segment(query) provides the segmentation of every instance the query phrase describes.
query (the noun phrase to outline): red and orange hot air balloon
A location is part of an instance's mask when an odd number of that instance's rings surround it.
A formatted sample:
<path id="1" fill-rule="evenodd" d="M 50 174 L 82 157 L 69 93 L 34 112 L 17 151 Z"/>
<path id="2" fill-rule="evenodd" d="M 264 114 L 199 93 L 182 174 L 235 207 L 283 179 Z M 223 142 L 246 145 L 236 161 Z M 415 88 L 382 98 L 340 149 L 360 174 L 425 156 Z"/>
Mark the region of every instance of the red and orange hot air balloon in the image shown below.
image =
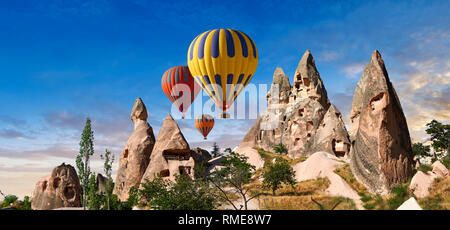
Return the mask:
<path id="1" fill-rule="evenodd" d="M 205 114 L 201 114 L 203 115 L 199 115 L 195 120 L 195 126 L 200 132 L 204 137 L 205 141 L 207 138 L 207 136 L 212 129 L 214 125 L 214 119 L 212 116 Z"/>
<path id="2" fill-rule="evenodd" d="M 200 86 L 196 83 L 189 70 L 188 66 L 177 66 L 169 69 L 163 74 L 161 81 L 161 85 L 164 92 L 171 102 L 178 108 L 181 113 L 183 113 L 182 117 L 184 120 L 184 115 L 200 91 Z M 183 94 L 188 94 L 184 96 Z"/>

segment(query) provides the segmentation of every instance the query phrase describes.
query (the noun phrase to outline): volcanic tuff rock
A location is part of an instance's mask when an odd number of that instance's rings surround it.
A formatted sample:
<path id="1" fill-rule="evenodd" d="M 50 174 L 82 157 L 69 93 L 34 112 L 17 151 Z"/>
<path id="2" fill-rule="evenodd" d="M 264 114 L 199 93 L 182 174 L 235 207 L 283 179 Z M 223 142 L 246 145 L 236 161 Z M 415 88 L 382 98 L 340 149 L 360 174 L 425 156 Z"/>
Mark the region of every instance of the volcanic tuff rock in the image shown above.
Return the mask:
<path id="1" fill-rule="evenodd" d="M 296 70 L 294 77 L 294 88 L 292 89 L 293 99 L 300 98 L 309 98 L 319 102 L 326 111 L 330 105 L 330 102 L 327 96 L 327 93 L 324 86 L 321 78 L 317 70 L 315 64 L 315 60 L 308 49 L 304 54 Z"/>
<path id="2" fill-rule="evenodd" d="M 360 196 L 339 175 L 334 172 L 336 169 L 341 167 L 346 163 L 343 163 L 341 159 L 329 153 L 325 152 L 316 152 L 311 155 L 308 159 L 293 166 L 293 170 L 295 171 L 295 179 L 298 181 L 304 181 L 313 179 L 324 178 L 328 178 L 330 182 L 329 186 L 325 192 L 330 195 L 347 197 L 353 199 L 358 208 L 362 208 L 362 203 L 360 200 Z"/>
<path id="3" fill-rule="evenodd" d="M 106 185 L 107 187 L 107 178 L 102 175 L 103 174 L 98 173 L 96 177 L 97 193 L 100 194 L 106 194 L 107 190 Z"/>
<path id="4" fill-rule="evenodd" d="M 157 137 L 153 152 L 150 158 L 150 162 L 142 179 L 142 184 L 147 180 L 151 180 L 158 174 L 163 177 L 167 177 L 170 179 L 175 179 L 174 174 L 185 174 L 193 177 L 194 173 L 193 171 L 195 164 L 194 158 L 191 155 L 191 151 L 187 142 L 177 124 L 169 113 L 165 119 Z"/>
<path id="5" fill-rule="evenodd" d="M 77 174 L 75 170 L 71 165 L 67 165 L 63 163 L 52 171 L 51 175 L 40 179 L 36 184 L 32 199 L 32 209 L 39 210 L 47 210 L 59 208 L 64 207 L 81 207 L 81 197 L 82 191 L 79 180 Z"/>
<path id="6" fill-rule="evenodd" d="M 436 178 L 441 178 L 445 177 L 449 175 L 449 171 L 448 170 L 440 161 L 437 161 L 432 164 L 432 171 L 425 173 L 421 172 L 423 171 L 419 171 L 412 177 L 411 182 L 409 187 L 413 193 L 416 197 L 421 198 L 425 197 L 429 195 L 429 189 Z"/>
<path id="7" fill-rule="evenodd" d="M 196 162 L 203 163 L 207 163 L 212 157 L 210 153 L 208 151 L 197 147 L 191 150 L 191 154 L 195 161 Z"/>
<path id="8" fill-rule="evenodd" d="M 146 120 L 148 116 L 146 108 L 144 104 L 140 98 L 137 98 L 134 104 L 131 115 L 131 119 L 134 124 L 134 131 L 126 143 L 124 149 L 122 150 L 119 162 L 119 167 L 116 179 L 113 193 L 117 195 L 120 200 L 124 201 L 128 199 L 130 188 L 139 184 L 147 168 L 153 148 L 155 143 L 155 139 L 152 128 Z"/>
<path id="9" fill-rule="evenodd" d="M 327 152 L 332 153 L 339 157 L 347 157 L 350 150 L 351 145 L 348 134 L 343 121 L 342 116 L 338 109 L 333 105 L 331 105 L 328 110 L 320 124 L 317 130 L 315 135 L 313 147 L 314 151 L 323 151 Z"/>
<path id="10" fill-rule="evenodd" d="M 356 178 L 372 192 L 386 194 L 395 185 L 401 183 L 405 183 L 413 173 L 414 164 L 410 138 L 406 120 L 404 115 L 397 95 L 390 81 L 383 61 L 379 52 L 374 50 L 370 62 L 366 66 L 362 76 L 356 87 L 352 105 L 351 116 L 352 123 L 351 128 L 352 150 L 350 154 L 351 158 L 350 166 Z"/>
<path id="11" fill-rule="evenodd" d="M 274 71 L 273 82 L 267 96 L 268 105 L 267 110 L 262 113 L 236 150 L 236 152 L 247 155 L 254 164 L 262 165 L 262 159 L 258 156 L 257 151 L 251 151 L 255 147 L 263 148 L 268 151 L 272 151 L 274 145 L 282 143 L 287 147 L 289 156 L 295 158 L 304 156 L 308 156 L 317 151 L 325 151 L 340 156 L 346 155 L 349 150 L 350 143 L 345 126 L 342 121 L 340 113 L 334 106 L 330 107 L 330 103 L 325 88 L 318 72 L 315 66 L 315 62 L 309 50 L 307 50 L 299 63 L 294 76 L 294 85 L 290 86 L 289 79 L 279 67 Z M 324 117 L 329 109 L 328 116 Z"/>

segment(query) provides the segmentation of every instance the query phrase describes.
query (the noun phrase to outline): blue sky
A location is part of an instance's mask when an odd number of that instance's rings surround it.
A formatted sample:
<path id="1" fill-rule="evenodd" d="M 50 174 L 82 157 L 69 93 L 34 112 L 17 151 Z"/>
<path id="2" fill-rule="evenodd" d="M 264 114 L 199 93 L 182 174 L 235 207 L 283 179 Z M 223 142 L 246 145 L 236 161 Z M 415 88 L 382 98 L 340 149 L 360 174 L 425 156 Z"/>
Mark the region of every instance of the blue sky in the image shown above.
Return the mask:
<path id="1" fill-rule="evenodd" d="M 249 34 L 256 43 L 259 53 L 259 64 L 252 84 L 270 84 L 276 66 L 282 67 L 291 80 L 301 56 L 307 49 L 311 50 L 331 100 L 348 120 L 354 88 L 373 50 L 378 49 L 382 55 L 403 107 L 413 139 L 419 141 L 425 138 L 424 125 L 433 118 L 449 123 L 450 115 L 450 6 L 449 1 L 227 1 L 152 1 L 134 0 L 130 1 L 84 0 L 32 0 L 0 2 L 0 107 L 0 190 L 21 195 L 30 194 L 38 177 L 48 174 L 53 167 L 63 162 L 73 164 L 85 118 L 89 116 L 93 121 L 98 154 L 110 147 L 118 158 L 121 149 L 133 130 L 129 115 L 136 97 L 142 98 L 150 114 L 149 122 L 157 133 L 166 114 L 170 112 L 170 103 L 160 88 L 160 79 L 165 70 L 175 65 L 186 65 L 187 48 L 195 36 L 207 30 L 217 28 L 234 28 Z M 179 124 L 192 147 L 198 146 L 207 147 L 215 140 L 222 147 L 232 147 L 239 143 L 254 120 L 219 120 L 206 143 L 193 127 L 193 120 L 182 120 Z M 101 162 L 94 161 L 92 165 L 100 170 Z"/>

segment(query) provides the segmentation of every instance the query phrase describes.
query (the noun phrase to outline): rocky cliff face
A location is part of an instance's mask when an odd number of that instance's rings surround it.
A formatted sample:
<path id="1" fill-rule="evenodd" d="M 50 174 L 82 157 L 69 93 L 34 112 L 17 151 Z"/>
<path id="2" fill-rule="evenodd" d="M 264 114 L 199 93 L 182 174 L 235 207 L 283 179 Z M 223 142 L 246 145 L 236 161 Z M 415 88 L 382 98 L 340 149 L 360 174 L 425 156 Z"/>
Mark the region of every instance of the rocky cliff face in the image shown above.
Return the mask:
<path id="1" fill-rule="evenodd" d="M 32 199 L 32 209 L 37 210 L 47 210 L 65 207 L 81 207 L 81 199 L 82 191 L 78 177 L 78 176 L 75 170 L 71 165 L 66 165 L 64 163 L 54 169 L 50 175 L 40 179 L 36 184 Z"/>
<path id="2" fill-rule="evenodd" d="M 262 113 L 236 150 L 236 151 L 255 159 L 258 157 L 248 149 L 256 147 L 271 151 L 274 145 L 282 143 L 287 147 L 289 156 L 295 158 L 304 156 L 308 156 L 317 151 L 326 151 L 337 156 L 344 156 L 348 153 L 350 144 L 345 126 L 341 118 L 340 113 L 334 106 L 330 107 L 330 103 L 324 86 L 321 78 L 315 66 L 315 62 L 309 50 L 308 49 L 303 56 L 296 70 L 294 77 L 294 85 L 290 86 L 289 79 L 281 68 L 277 68 L 274 73 L 273 82 L 267 96 L 268 106 L 266 111 Z M 324 118 L 325 114 L 328 114 L 325 121 Z"/>
<path id="3" fill-rule="evenodd" d="M 140 98 L 137 98 L 134 104 L 131 115 L 131 119 L 134 125 L 134 131 L 126 143 L 124 148 L 121 153 L 119 163 L 119 167 L 116 179 L 113 193 L 117 195 L 120 200 L 124 201 L 128 199 L 130 188 L 139 184 L 146 169 L 149 163 L 150 157 L 155 143 L 155 139 L 152 128 L 146 120 L 148 116 L 146 108 L 144 104 Z"/>
<path id="4" fill-rule="evenodd" d="M 194 177 L 194 169 L 195 163 L 194 159 L 191 155 L 191 151 L 187 142 L 177 124 L 169 113 L 165 119 L 157 137 L 153 152 L 150 158 L 150 162 L 142 179 L 142 184 L 147 180 L 152 180 L 157 174 L 170 179 L 174 179 L 175 174 L 184 174 Z"/>
<path id="5" fill-rule="evenodd" d="M 393 86 L 389 79 L 384 63 L 379 52 L 374 50 L 370 62 L 366 66 L 362 76 L 355 90 L 351 113 L 351 137 L 353 146 L 351 154 L 351 168 L 356 178 L 366 186 L 371 192 L 387 194 L 393 185 L 406 182 L 408 178 L 413 175 L 413 158 L 410 137 L 405 117 L 403 113 L 401 105 Z"/>

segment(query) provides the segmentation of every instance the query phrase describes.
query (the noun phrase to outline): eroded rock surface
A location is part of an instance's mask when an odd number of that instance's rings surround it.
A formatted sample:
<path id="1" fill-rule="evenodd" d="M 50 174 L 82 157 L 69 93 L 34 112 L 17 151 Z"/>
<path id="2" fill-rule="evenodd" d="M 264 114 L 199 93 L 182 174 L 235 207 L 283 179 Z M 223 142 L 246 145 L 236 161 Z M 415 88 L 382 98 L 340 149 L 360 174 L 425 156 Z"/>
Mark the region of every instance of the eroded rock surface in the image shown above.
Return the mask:
<path id="1" fill-rule="evenodd" d="M 191 154 L 190 148 L 179 127 L 170 114 L 168 114 L 165 119 L 157 137 L 156 141 L 150 160 L 149 164 L 142 179 L 142 184 L 147 180 L 151 180 L 158 174 L 165 178 L 174 179 L 176 174 L 184 174 L 194 178 L 194 171 L 195 161 Z"/>
<path id="2" fill-rule="evenodd" d="M 352 150 L 351 154 L 351 168 L 356 178 L 372 192 L 384 194 L 388 193 L 393 186 L 400 183 L 405 183 L 413 173 L 414 163 L 409 132 L 404 114 L 397 95 L 392 84 L 389 79 L 384 63 L 379 52 L 374 50 L 370 62 L 366 66 L 362 76 L 356 88 L 352 106 L 351 117 L 352 122 L 351 127 Z"/>
<path id="3" fill-rule="evenodd" d="M 313 147 L 313 151 L 322 151 L 326 152 L 331 153 L 338 157 L 347 157 L 350 150 L 351 145 L 348 134 L 343 121 L 342 116 L 338 109 L 333 105 L 331 105 L 328 110 L 320 124 L 317 130 L 315 135 Z"/>
<path id="4" fill-rule="evenodd" d="M 116 179 L 113 193 L 117 195 L 120 200 L 125 201 L 128 199 L 130 188 L 139 184 L 149 163 L 151 154 L 155 143 L 155 139 L 152 128 L 146 120 L 148 116 L 146 108 L 144 104 L 140 98 L 137 98 L 134 104 L 131 115 L 131 119 L 134 125 L 134 131 L 126 143 L 121 153 L 119 163 L 119 167 Z"/>
<path id="5" fill-rule="evenodd" d="M 81 207 L 81 199 L 82 191 L 76 170 L 70 165 L 63 164 L 64 163 L 54 169 L 50 175 L 40 179 L 37 183 L 35 187 L 32 199 L 32 209 L 37 210 L 47 210 L 66 207 Z"/>
<path id="6" fill-rule="evenodd" d="M 358 194 L 347 184 L 348 183 L 333 171 L 345 164 L 341 159 L 329 153 L 325 152 L 318 152 L 311 155 L 306 161 L 298 163 L 292 168 L 295 172 L 295 179 L 298 181 L 303 181 L 321 178 L 328 178 L 330 182 L 329 186 L 325 192 L 331 195 L 336 196 L 341 196 L 350 198 L 354 200 L 358 208 L 362 208 L 362 203 Z"/>
<path id="7" fill-rule="evenodd" d="M 299 63 L 294 76 L 294 85 L 290 86 L 289 79 L 282 69 L 278 67 L 274 73 L 273 82 L 267 96 L 268 108 L 258 118 L 241 143 L 236 150 L 236 152 L 247 155 L 255 165 L 262 165 L 263 162 L 254 148 L 262 148 L 267 151 L 273 151 L 273 147 L 281 143 L 285 145 L 288 151 L 289 157 L 295 158 L 308 156 L 317 151 L 326 151 L 340 157 L 346 156 L 349 151 L 350 141 L 339 111 L 335 107 L 331 105 L 321 78 L 316 68 L 314 60 L 309 50 L 307 50 Z M 324 117 L 327 111 L 328 115 Z"/>

